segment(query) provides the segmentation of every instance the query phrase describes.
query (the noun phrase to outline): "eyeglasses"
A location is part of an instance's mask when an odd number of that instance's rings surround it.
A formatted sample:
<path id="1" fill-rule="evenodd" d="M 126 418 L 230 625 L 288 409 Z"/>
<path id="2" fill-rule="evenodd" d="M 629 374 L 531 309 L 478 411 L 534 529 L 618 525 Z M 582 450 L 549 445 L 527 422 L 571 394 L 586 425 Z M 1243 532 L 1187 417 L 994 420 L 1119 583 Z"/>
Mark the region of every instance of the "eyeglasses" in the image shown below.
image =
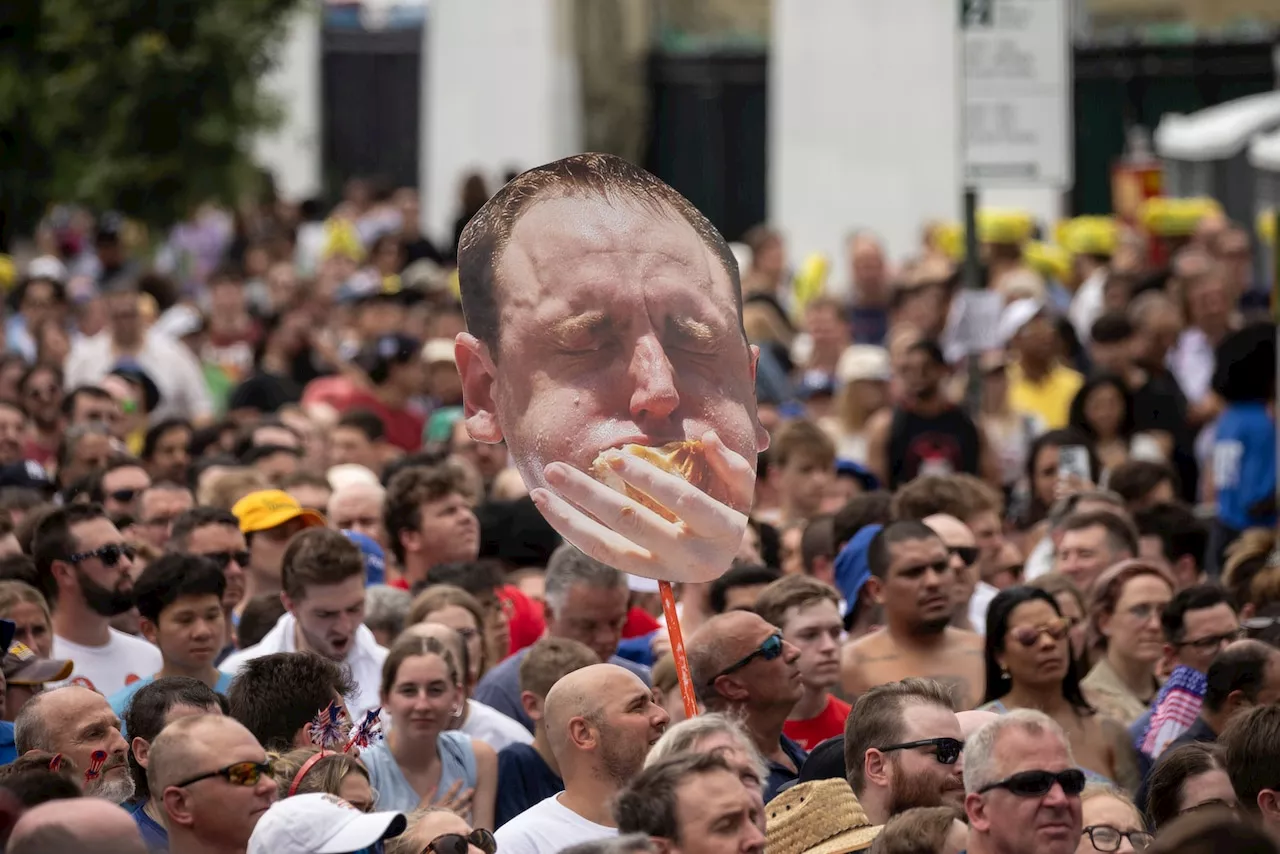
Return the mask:
<path id="1" fill-rule="evenodd" d="M 1066 638 L 1071 628 L 1071 621 L 1064 617 L 1059 617 L 1045 624 L 1038 626 L 1020 626 L 1010 631 L 1010 636 L 1024 647 L 1030 648 L 1038 642 L 1041 636 L 1046 634 L 1055 641 L 1060 641 Z"/>
<path id="2" fill-rule="evenodd" d="M 1246 634 L 1245 629 L 1241 628 L 1233 631 L 1180 642 L 1173 644 L 1177 648 L 1193 647 L 1198 650 L 1207 651 L 1242 638 Z"/>
<path id="3" fill-rule="evenodd" d="M 248 787 L 256 785 L 265 776 L 269 778 L 273 777 L 271 766 L 265 762 L 257 762 L 247 761 L 232 764 L 217 770 L 199 775 L 176 785 L 181 789 L 197 782 L 216 777 L 221 777 L 234 786 Z"/>
<path id="4" fill-rule="evenodd" d="M 1123 832 L 1114 827 L 1107 825 L 1096 825 L 1083 828 L 1082 835 L 1088 835 L 1093 846 L 1098 852 L 1115 852 L 1119 850 L 1123 839 L 1127 838 L 1135 850 L 1140 851 L 1146 849 L 1154 839 L 1154 835 L 1145 831 L 1133 831 Z"/>
<path id="5" fill-rule="evenodd" d="M 965 546 L 954 546 L 948 548 L 949 553 L 954 556 L 959 557 L 966 567 L 971 567 L 977 560 L 979 556 L 979 549 L 975 547 Z"/>
<path id="6" fill-rule="evenodd" d="M 437 854 L 467 854 L 470 846 L 474 846 L 486 854 L 496 854 L 497 844 L 494 836 L 488 829 L 474 829 L 468 835 L 454 834 L 445 834 L 437 837 L 428 843 L 422 854 L 433 852 Z"/>
<path id="7" fill-rule="evenodd" d="M 100 559 L 103 565 L 110 568 L 116 566 L 122 558 L 133 559 L 136 554 L 135 548 L 128 544 L 108 544 L 94 550 L 85 552 L 75 553 L 66 558 L 66 562 L 73 564 L 78 564 L 84 561 L 94 558 Z"/>
<path id="8" fill-rule="evenodd" d="M 247 550 L 240 550 L 236 551 L 225 551 L 206 553 L 199 556 L 210 560 L 216 564 L 219 568 L 225 570 L 233 560 L 242 568 L 248 567 L 250 560 L 250 552 Z"/>
<path id="9" fill-rule="evenodd" d="M 936 747 L 935 757 L 938 763 L 945 765 L 954 765 L 958 760 L 964 748 L 964 742 L 948 737 L 940 737 L 890 745 L 878 748 L 877 749 L 885 753 L 900 750 L 905 750 L 929 746 Z"/>
<path id="10" fill-rule="evenodd" d="M 719 672 L 707 682 L 708 687 L 713 686 L 717 679 L 723 676 L 729 675 L 746 667 L 758 658 L 768 661 L 776 660 L 783 652 L 783 639 L 781 633 L 775 633 L 764 640 L 758 648 L 742 659 Z"/>
<path id="11" fill-rule="evenodd" d="M 1085 774 L 1080 770 L 1073 768 L 1057 772 L 1034 770 L 1017 773 L 1003 780 L 989 784 L 979 789 L 977 794 L 982 794 L 998 788 L 1005 789 L 1017 797 L 1042 797 L 1052 789 L 1056 782 L 1067 796 L 1079 796 L 1086 784 Z"/>
<path id="12" fill-rule="evenodd" d="M 142 490 L 130 489 L 122 489 L 107 493 L 107 497 L 121 504 L 131 503 L 140 492 Z"/>

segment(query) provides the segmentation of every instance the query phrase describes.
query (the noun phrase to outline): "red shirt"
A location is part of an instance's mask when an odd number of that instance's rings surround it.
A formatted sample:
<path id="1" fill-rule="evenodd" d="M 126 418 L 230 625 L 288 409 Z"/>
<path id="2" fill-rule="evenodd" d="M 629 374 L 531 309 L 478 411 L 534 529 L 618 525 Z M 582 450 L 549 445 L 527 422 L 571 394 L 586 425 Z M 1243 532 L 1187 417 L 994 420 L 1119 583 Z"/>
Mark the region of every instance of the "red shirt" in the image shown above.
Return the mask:
<path id="1" fill-rule="evenodd" d="M 426 421 L 425 415 L 410 409 L 392 409 L 366 391 L 358 390 L 341 405 L 337 407 L 340 413 L 360 409 L 368 410 L 379 416 L 385 427 L 385 438 L 388 443 L 409 453 L 414 453 L 420 449 Z"/>
<path id="2" fill-rule="evenodd" d="M 510 643 L 508 656 L 531 645 L 541 638 L 545 631 L 545 618 L 541 606 L 529 598 L 516 587 L 509 585 L 502 585 L 496 589 L 497 596 L 508 617 Z M 408 583 L 402 578 L 389 582 L 389 586 L 404 590 L 410 590 Z"/>
<path id="3" fill-rule="evenodd" d="M 802 720 L 787 720 L 783 727 L 783 734 L 799 744 L 804 750 L 809 751 L 828 738 L 844 734 L 845 722 L 851 710 L 851 705 L 840 700 L 833 695 L 829 695 L 827 704 L 817 716 Z"/>
<path id="4" fill-rule="evenodd" d="M 627 618 L 622 631 L 622 638 L 626 639 L 638 637 L 649 634 L 661 627 L 660 622 L 642 608 L 637 606 L 630 608 L 627 614 Z"/>

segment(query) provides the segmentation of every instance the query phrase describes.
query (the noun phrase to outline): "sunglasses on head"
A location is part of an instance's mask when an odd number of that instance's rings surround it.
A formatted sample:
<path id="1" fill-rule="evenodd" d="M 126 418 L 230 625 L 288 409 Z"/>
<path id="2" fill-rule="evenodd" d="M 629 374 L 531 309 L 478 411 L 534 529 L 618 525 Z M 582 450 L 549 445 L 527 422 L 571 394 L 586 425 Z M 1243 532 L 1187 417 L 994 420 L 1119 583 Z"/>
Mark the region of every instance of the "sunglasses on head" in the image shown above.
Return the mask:
<path id="1" fill-rule="evenodd" d="M 225 570 L 233 560 L 242 568 L 248 567 L 250 559 L 250 552 L 246 550 L 238 550 L 236 551 L 224 551 L 207 553 L 200 556 L 212 561 L 221 569 Z"/>
<path id="2" fill-rule="evenodd" d="M 437 837 L 428 843 L 423 853 L 432 852 L 436 854 L 468 854 L 469 846 L 474 846 L 486 854 L 495 854 L 497 847 L 496 839 L 490 831 L 485 829 L 475 829 L 466 835 L 456 834 L 445 834 Z"/>
<path id="3" fill-rule="evenodd" d="M 1034 646 L 1039 640 L 1041 636 L 1046 634 L 1055 641 L 1060 641 L 1066 638 L 1071 627 L 1071 621 L 1064 617 L 1060 617 L 1038 626 L 1020 626 L 1010 631 L 1010 636 L 1021 645 L 1028 648 Z"/>
<path id="4" fill-rule="evenodd" d="M 244 787 L 254 786 L 265 776 L 269 778 L 273 776 L 271 766 L 265 762 L 257 762 L 247 761 L 232 764 L 217 770 L 198 775 L 176 785 L 180 788 L 186 787 L 203 780 L 219 777 L 225 780 L 232 785 Z"/>
<path id="5" fill-rule="evenodd" d="M 1059 772 L 1053 772 L 1042 770 L 1033 770 L 1017 773 L 1003 780 L 986 785 L 978 790 L 978 794 L 984 794 L 995 789 L 1004 789 L 1018 797 L 1042 797 L 1050 792 L 1056 782 L 1067 796 L 1075 797 L 1081 793 L 1087 781 L 1082 770 L 1071 768 Z"/>
<path id="6" fill-rule="evenodd" d="M 954 765 L 958 760 L 964 748 L 964 742 L 950 737 L 933 738 L 884 746 L 877 749 L 884 753 L 901 750 L 906 750 L 930 746 L 936 748 L 934 755 L 938 763 L 945 765 Z"/>
<path id="7" fill-rule="evenodd" d="M 75 553 L 66 558 L 67 563 L 76 564 L 94 558 L 99 558 L 105 567 L 115 567 L 123 557 L 131 560 L 136 556 L 136 550 L 131 544 L 121 544 L 108 544 L 91 551 Z"/>
<path id="8" fill-rule="evenodd" d="M 975 547 L 965 546 L 953 546 L 948 548 L 950 554 L 960 558 L 963 564 L 967 567 L 971 567 L 977 560 L 979 556 L 979 549 Z"/>
<path id="9" fill-rule="evenodd" d="M 746 667 L 758 658 L 768 661 L 776 660 L 783 652 L 783 641 L 781 633 L 775 633 L 766 638 L 758 648 L 737 662 L 722 670 L 708 681 L 708 686 L 712 686 L 718 678 L 729 675 Z"/>

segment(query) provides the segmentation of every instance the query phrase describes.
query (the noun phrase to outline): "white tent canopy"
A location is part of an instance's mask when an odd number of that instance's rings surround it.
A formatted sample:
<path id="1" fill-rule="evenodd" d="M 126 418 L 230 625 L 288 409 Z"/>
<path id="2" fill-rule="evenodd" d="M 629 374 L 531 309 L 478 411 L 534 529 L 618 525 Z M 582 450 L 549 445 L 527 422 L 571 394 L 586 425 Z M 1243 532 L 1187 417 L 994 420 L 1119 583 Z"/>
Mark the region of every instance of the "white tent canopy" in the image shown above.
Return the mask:
<path id="1" fill-rule="evenodd" d="M 1271 172 L 1280 173 L 1280 130 L 1271 133 L 1254 137 L 1249 148 L 1249 163 L 1256 168 Z"/>
<path id="2" fill-rule="evenodd" d="M 1249 96 L 1211 107 L 1190 115 L 1170 114 L 1163 118 L 1156 130 L 1154 140 L 1156 151 L 1162 158 L 1186 161 L 1209 161 L 1226 159 L 1241 153 L 1256 134 L 1280 128 L 1280 91 Z"/>

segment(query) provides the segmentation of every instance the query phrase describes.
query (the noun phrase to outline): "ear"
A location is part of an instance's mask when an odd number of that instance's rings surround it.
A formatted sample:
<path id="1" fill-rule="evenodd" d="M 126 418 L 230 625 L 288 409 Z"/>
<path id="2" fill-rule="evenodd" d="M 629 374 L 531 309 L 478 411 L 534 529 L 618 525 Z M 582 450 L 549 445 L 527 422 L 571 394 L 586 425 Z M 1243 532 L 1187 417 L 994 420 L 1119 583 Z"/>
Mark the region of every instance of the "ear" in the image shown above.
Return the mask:
<path id="1" fill-rule="evenodd" d="M 884 585 L 881 579 L 873 575 L 865 582 L 865 588 L 875 604 L 881 606 L 885 605 Z"/>
<path id="2" fill-rule="evenodd" d="M 758 453 L 766 451 L 770 445 L 770 437 L 768 432 L 760 421 L 757 413 L 755 417 L 756 448 Z M 749 345 L 750 361 L 750 371 L 752 382 L 752 389 L 756 389 L 756 381 L 760 349 L 757 345 Z"/>
<path id="3" fill-rule="evenodd" d="M 653 849 L 659 854 L 674 854 L 678 849 L 666 838 L 654 836 L 650 836 L 649 840 Z"/>
<path id="4" fill-rule="evenodd" d="M 527 716 L 536 723 L 542 719 L 542 702 L 533 692 L 527 691 L 522 691 L 520 695 L 520 703 Z"/>
<path id="5" fill-rule="evenodd" d="M 1241 608 L 1239 612 L 1239 619 L 1242 621 L 1254 617 L 1256 614 L 1256 609 L 1253 603 L 1246 603 Z"/>
<path id="6" fill-rule="evenodd" d="M 140 630 L 147 641 L 154 645 L 158 646 L 157 640 L 158 634 L 158 626 L 145 617 L 141 617 L 139 622 Z"/>
<path id="7" fill-rule="evenodd" d="M 1114 615 L 1104 613 L 1097 616 L 1097 629 L 1099 634 L 1105 637 L 1109 637 L 1109 625 Z"/>
<path id="8" fill-rule="evenodd" d="M 403 529 L 395 535 L 398 539 L 403 550 L 406 555 L 417 553 L 421 546 L 421 535 L 419 531 L 408 529 Z"/>
<path id="9" fill-rule="evenodd" d="M 476 441 L 493 444 L 504 440 L 498 420 L 497 407 L 494 396 L 497 370 L 487 346 L 468 333 L 459 333 L 455 341 L 455 358 L 462 383 L 464 416 L 468 432 Z"/>
<path id="10" fill-rule="evenodd" d="M 1230 692 L 1224 702 L 1221 711 L 1224 719 L 1230 719 L 1234 713 L 1241 709 L 1246 708 L 1252 705 L 1241 690 L 1236 690 Z"/>
<path id="11" fill-rule="evenodd" d="M 579 749 L 584 751 L 593 750 L 598 747 L 598 739 L 596 731 L 584 717 L 574 717 L 568 723 L 568 737 Z"/>
<path id="12" fill-rule="evenodd" d="M 1257 796 L 1257 804 L 1265 825 L 1274 827 L 1280 821 L 1280 793 L 1272 789 L 1262 789 Z"/>
<path id="13" fill-rule="evenodd" d="M 189 827 L 193 822 L 185 792 L 177 787 L 169 787 L 164 791 L 159 800 L 164 810 L 166 822 L 185 827 Z"/>
<path id="14" fill-rule="evenodd" d="M 834 561 L 824 556 L 815 556 L 812 575 L 815 579 L 834 586 Z"/>
<path id="15" fill-rule="evenodd" d="M 864 779 L 869 783 L 881 788 L 888 788 L 891 784 L 891 772 L 889 768 L 890 763 L 887 755 L 874 748 L 869 748 L 864 755 Z"/>
<path id="16" fill-rule="evenodd" d="M 1177 649 L 1171 644 L 1166 641 L 1163 645 L 1163 654 L 1161 663 L 1167 672 L 1172 672 L 1171 664 L 1176 660 L 1177 654 Z"/>
<path id="17" fill-rule="evenodd" d="M 134 757 L 140 767 L 146 770 L 149 760 L 149 742 L 140 737 L 134 737 L 131 741 L 130 747 Z"/>
<path id="18" fill-rule="evenodd" d="M 280 594 L 280 599 L 283 606 L 288 613 L 295 614 L 296 604 L 288 594 L 282 591 Z"/>
<path id="19" fill-rule="evenodd" d="M 990 828 L 992 823 L 985 810 L 985 802 L 982 795 L 971 793 L 966 796 L 964 804 L 970 828 L 986 833 Z"/>
<path id="20" fill-rule="evenodd" d="M 58 587 L 60 588 L 75 582 L 75 574 L 72 565 L 63 561 L 53 561 L 51 565 L 51 572 Z"/>

